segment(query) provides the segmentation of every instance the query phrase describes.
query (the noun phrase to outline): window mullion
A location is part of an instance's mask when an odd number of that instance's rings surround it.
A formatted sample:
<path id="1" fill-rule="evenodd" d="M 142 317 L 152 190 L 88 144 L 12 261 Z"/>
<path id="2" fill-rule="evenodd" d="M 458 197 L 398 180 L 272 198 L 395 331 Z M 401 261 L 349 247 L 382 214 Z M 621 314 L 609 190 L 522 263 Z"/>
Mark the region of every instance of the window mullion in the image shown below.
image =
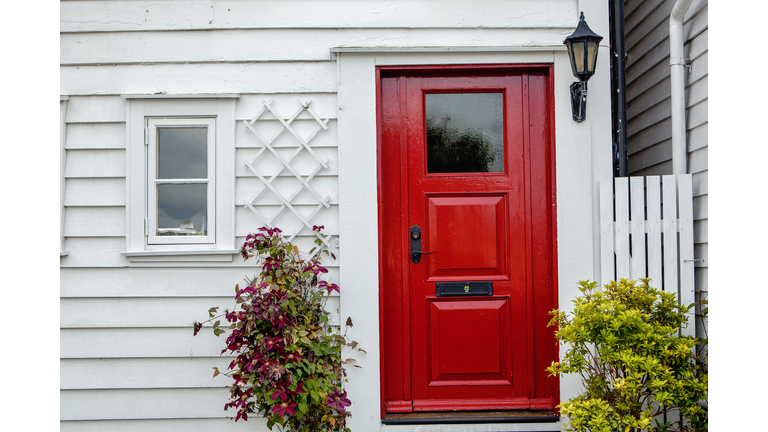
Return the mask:
<path id="1" fill-rule="evenodd" d="M 155 179 L 154 182 L 156 184 L 206 184 L 210 182 L 209 179 L 203 179 Z"/>

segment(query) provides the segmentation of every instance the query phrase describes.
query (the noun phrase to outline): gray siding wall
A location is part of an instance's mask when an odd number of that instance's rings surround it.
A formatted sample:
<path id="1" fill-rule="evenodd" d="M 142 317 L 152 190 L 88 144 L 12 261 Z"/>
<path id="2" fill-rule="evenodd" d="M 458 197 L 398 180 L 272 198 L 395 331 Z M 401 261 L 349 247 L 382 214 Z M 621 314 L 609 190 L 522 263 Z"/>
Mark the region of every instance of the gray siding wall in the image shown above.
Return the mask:
<path id="1" fill-rule="evenodd" d="M 669 14 L 676 0 L 625 0 L 625 37 L 627 53 L 627 117 L 629 168 L 630 176 L 672 174 L 671 150 L 669 39 Z M 690 73 L 686 74 L 686 88 L 687 167 L 693 178 L 694 210 L 694 238 L 695 258 L 704 260 L 696 262 L 695 278 L 697 290 L 708 291 L 708 108 L 708 0 L 694 0 L 686 15 L 684 27 L 685 45 L 685 57 L 691 59 Z"/>

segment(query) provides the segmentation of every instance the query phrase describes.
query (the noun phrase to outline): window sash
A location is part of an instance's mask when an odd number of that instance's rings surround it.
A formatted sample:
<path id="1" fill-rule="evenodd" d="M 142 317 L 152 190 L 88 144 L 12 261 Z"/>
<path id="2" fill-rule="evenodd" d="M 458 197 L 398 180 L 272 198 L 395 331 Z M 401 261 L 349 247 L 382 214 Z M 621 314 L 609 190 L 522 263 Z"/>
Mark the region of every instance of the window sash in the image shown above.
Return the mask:
<path id="1" fill-rule="evenodd" d="M 215 142 L 216 133 L 215 128 L 215 118 L 147 118 L 146 132 L 147 136 L 147 164 L 146 168 L 147 178 L 146 186 L 147 190 L 147 198 L 145 219 L 147 245 L 214 244 L 216 240 L 216 231 L 215 178 L 216 168 L 215 151 L 216 147 Z M 207 163 L 207 178 L 158 178 L 158 165 L 159 161 L 158 144 L 158 128 L 207 127 L 206 139 Z M 162 228 L 159 223 L 158 186 L 163 185 L 182 185 L 185 184 L 206 184 L 206 198 L 204 222 L 206 227 L 206 235 L 159 235 L 157 230 Z"/>

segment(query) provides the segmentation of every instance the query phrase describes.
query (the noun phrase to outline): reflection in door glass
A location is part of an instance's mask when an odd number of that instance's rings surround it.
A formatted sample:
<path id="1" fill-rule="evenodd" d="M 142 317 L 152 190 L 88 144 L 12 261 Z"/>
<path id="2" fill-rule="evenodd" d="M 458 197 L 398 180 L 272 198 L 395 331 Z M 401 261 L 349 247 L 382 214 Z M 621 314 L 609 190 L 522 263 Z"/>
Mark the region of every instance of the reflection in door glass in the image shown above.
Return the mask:
<path id="1" fill-rule="evenodd" d="M 427 173 L 436 173 L 504 172 L 503 125 L 503 93 L 463 93 L 425 94 L 425 103 L 427 138 Z"/>

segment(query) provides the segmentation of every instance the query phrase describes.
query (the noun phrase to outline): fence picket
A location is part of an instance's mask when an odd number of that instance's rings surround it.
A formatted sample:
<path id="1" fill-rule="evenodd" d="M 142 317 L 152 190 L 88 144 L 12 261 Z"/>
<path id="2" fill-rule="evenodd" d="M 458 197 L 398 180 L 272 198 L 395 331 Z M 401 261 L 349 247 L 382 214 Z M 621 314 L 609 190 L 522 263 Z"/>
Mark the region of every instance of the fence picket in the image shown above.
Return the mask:
<path id="1" fill-rule="evenodd" d="M 626 278 L 630 278 L 629 221 L 629 205 L 628 201 L 629 197 L 628 182 L 628 178 L 624 177 L 615 179 L 615 199 L 616 219 L 615 224 L 616 266 L 616 279 Z"/>
<path id="2" fill-rule="evenodd" d="M 694 273 L 693 226 L 693 210 L 692 199 L 687 199 L 687 197 L 692 197 L 692 176 L 682 176 L 678 178 L 679 233 L 680 249 L 679 264 L 680 278 L 679 299 L 680 303 L 687 306 L 695 302 L 694 283 Z M 691 336 L 695 336 L 695 315 L 693 307 L 687 315 L 688 317 L 688 327 L 681 330 L 683 335 Z"/>
<path id="3" fill-rule="evenodd" d="M 630 177 L 630 196 L 631 200 L 630 211 L 631 218 L 630 222 L 631 244 L 632 252 L 631 256 L 630 279 L 636 279 L 647 277 L 646 268 L 646 251 L 645 228 L 645 194 L 643 177 Z"/>
<path id="4" fill-rule="evenodd" d="M 646 225 L 647 239 L 647 264 L 648 268 L 647 277 L 651 278 L 651 286 L 661 289 L 662 285 L 662 253 L 661 206 L 660 177 L 654 176 L 646 178 L 647 200 L 647 221 Z"/>
<path id="5" fill-rule="evenodd" d="M 600 284 L 605 284 L 615 279 L 614 258 L 614 240 L 613 236 L 614 230 L 614 222 L 613 207 L 614 203 L 613 194 L 613 183 L 612 179 L 602 179 L 599 183 L 600 215 L 601 243 L 601 275 Z"/>
<path id="6" fill-rule="evenodd" d="M 663 286 L 665 291 L 672 291 L 677 292 L 678 280 L 678 275 L 677 264 L 678 260 L 677 241 L 677 207 L 676 202 L 677 194 L 675 176 L 671 175 L 662 176 L 662 217 L 663 241 L 664 279 Z"/>

